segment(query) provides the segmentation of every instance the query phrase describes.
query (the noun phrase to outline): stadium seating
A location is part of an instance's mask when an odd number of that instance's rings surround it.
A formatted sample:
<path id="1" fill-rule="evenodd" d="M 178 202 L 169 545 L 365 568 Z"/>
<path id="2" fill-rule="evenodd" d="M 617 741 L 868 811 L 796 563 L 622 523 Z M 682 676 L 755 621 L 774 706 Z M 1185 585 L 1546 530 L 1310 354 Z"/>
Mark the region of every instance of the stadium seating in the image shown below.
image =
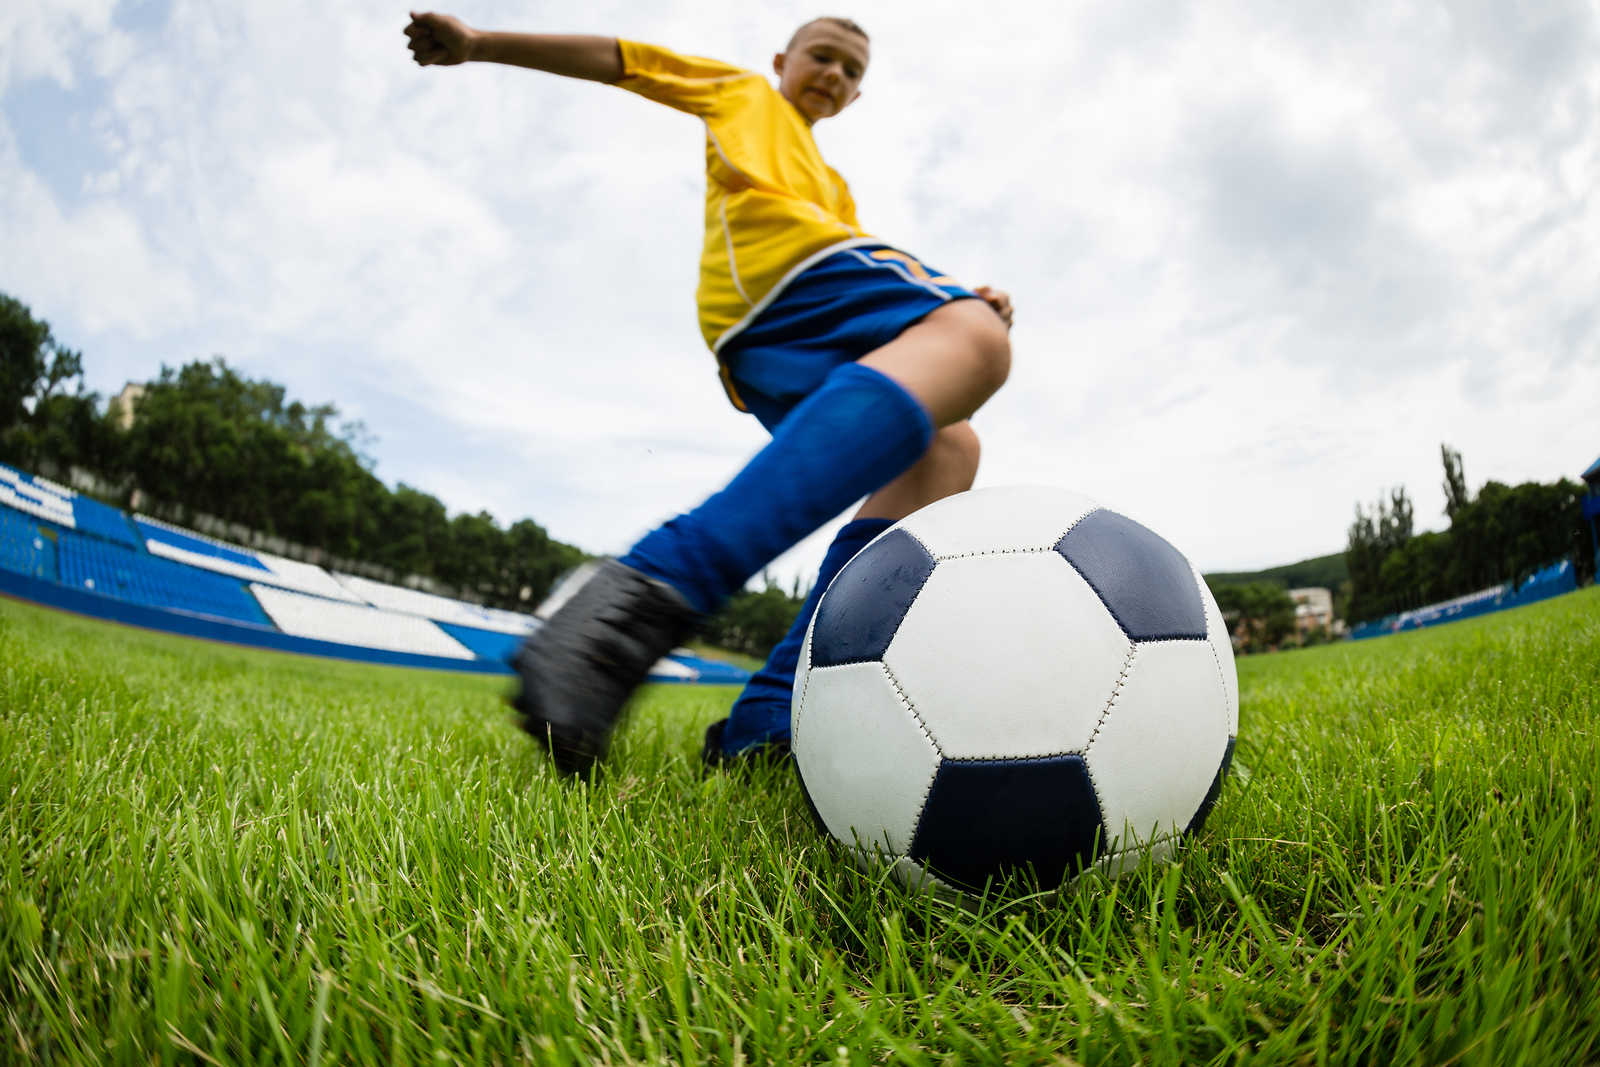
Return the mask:
<path id="1" fill-rule="evenodd" d="M 0 507 L 0 568 L 37 578 L 55 581 L 57 576 L 55 542 L 42 531 L 37 522 L 11 507 Z"/>
<path id="2" fill-rule="evenodd" d="M 247 568 L 254 572 L 266 572 L 267 568 L 252 554 L 166 523 L 145 516 L 135 515 L 133 520 L 143 540 L 155 539 L 191 554 L 202 555 L 234 563 Z"/>
<path id="3" fill-rule="evenodd" d="M 138 538 L 125 515 L 119 510 L 78 494 L 74 491 L 49 480 L 0 464 L 0 502 L 27 514 L 134 548 L 139 544 Z"/>
<path id="4" fill-rule="evenodd" d="M 166 559 L 248 581 L 258 581 L 317 596 L 355 603 L 366 603 L 360 597 L 348 591 L 326 571 L 316 566 L 228 545 L 140 515 L 134 520 L 149 552 Z"/>
<path id="5" fill-rule="evenodd" d="M 329 599 L 365 605 L 363 599 L 347 590 L 327 571 L 317 566 L 260 552 L 257 557 L 273 573 L 273 578 L 267 580 L 282 587 Z"/>
<path id="6" fill-rule="evenodd" d="M 120 510 L 81 495 L 76 495 L 70 500 L 77 531 L 133 548 L 139 548 L 141 541 L 134 526 Z"/>
<path id="7" fill-rule="evenodd" d="M 41 479 L 36 482 L 30 475 L 0 463 L 0 503 L 27 514 L 70 528 L 76 524 L 71 498 L 71 491 Z"/>
<path id="8" fill-rule="evenodd" d="M 504 662 L 509 662 L 525 639 L 523 635 L 479 629 L 437 620 L 436 626 L 481 658 Z"/>
<path id="9" fill-rule="evenodd" d="M 228 543 L 146 516 L 133 516 L 50 481 L 0 464 L 0 573 L 0 585 L 7 593 L 72 611 L 216 640 L 351 659 L 440 667 L 446 659 L 469 671 L 500 674 L 527 636 L 541 624 L 537 618 L 345 574 Z M 744 682 L 749 674 L 733 666 L 699 659 L 680 648 L 652 667 L 651 681 L 714 683 Z M 189 617 L 183 621 L 159 614 L 164 611 Z M 302 638 L 323 643 L 309 647 L 294 640 Z"/>
<path id="10" fill-rule="evenodd" d="M 279 630 L 293 635 L 342 644 L 454 659 L 475 659 L 473 652 L 428 620 L 372 607 L 338 602 L 301 594 L 263 584 L 254 584 L 251 590 Z"/>
<path id="11" fill-rule="evenodd" d="M 458 600 L 344 574 L 335 574 L 339 583 L 362 601 L 387 610 L 413 615 L 476 630 L 524 636 L 534 629 L 535 621 L 532 616 L 479 606 Z"/>
<path id="12" fill-rule="evenodd" d="M 60 531 L 58 570 L 60 585 L 139 605 L 257 625 L 270 625 L 270 620 L 240 582 L 163 559 L 71 530 Z"/>

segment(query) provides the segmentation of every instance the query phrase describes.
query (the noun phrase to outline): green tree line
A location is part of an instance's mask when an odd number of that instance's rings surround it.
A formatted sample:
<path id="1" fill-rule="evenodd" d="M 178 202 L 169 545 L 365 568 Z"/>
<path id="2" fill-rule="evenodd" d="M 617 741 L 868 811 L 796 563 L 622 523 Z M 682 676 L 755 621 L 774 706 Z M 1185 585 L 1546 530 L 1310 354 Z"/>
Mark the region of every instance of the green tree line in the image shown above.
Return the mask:
<path id="1" fill-rule="evenodd" d="M 1571 558 L 1581 581 L 1593 579 L 1593 564 L 1581 508 L 1582 484 L 1563 478 L 1548 484 L 1529 481 L 1513 487 L 1490 480 L 1474 496 L 1468 489 L 1460 453 L 1441 444 L 1448 529 L 1442 532 L 1414 532 L 1414 505 L 1402 486 L 1367 509 L 1358 504 L 1345 552 L 1352 588 L 1348 617 L 1358 623 L 1475 592 L 1506 582 L 1519 582 L 1537 570 L 1563 558 Z"/>
<path id="2" fill-rule="evenodd" d="M 439 499 L 403 483 L 390 490 L 372 471 L 373 461 L 360 451 L 361 425 L 340 422 L 337 407 L 290 400 L 283 385 L 244 377 L 219 358 L 161 370 L 132 407 L 131 418 L 83 386 L 81 355 L 58 344 L 49 327 L 17 299 L 0 293 L 0 459 L 25 469 L 49 472 L 81 467 L 117 489 L 111 502 L 126 506 L 135 499 L 215 517 L 336 555 L 423 576 L 476 593 L 486 604 L 513 609 L 539 602 L 557 577 L 586 557 L 581 550 L 550 538 L 544 528 L 527 518 L 503 527 L 488 513 L 449 515 Z"/>
<path id="3" fill-rule="evenodd" d="M 788 631 L 796 619 L 809 591 L 801 588 L 798 577 L 792 589 L 787 591 L 765 574 L 762 590 L 741 589 L 735 592 L 716 614 L 706 621 L 703 630 L 705 640 L 712 645 L 764 659 Z"/>
<path id="4" fill-rule="evenodd" d="M 1206 579 L 1220 610 L 1232 633 L 1239 638 L 1238 650 L 1248 653 L 1274 651 L 1298 637 L 1295 612 L 1296 605 L 1282 586 L 1270 581 L 1242 583 L 1215 583 L 1208 574 Z"/>

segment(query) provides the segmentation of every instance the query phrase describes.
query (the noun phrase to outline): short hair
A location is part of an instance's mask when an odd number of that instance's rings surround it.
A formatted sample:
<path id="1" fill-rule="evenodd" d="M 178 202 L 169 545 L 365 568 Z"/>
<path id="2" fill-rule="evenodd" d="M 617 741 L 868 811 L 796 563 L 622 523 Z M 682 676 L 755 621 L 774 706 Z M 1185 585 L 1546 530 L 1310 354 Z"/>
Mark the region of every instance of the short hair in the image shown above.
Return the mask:
<path id="1" fill-rule="evenodd" d="M 797 29 L 786 47 L 785 51 L 791 51 L 806 30 L 820 23 L 826 23 L 834 25 L 848 32 L 856 34 L 870 42 L 870 37 L 861 26 L 851 19 L 833 16 L 823 16 L 814 19 L 802 25 Z"/>

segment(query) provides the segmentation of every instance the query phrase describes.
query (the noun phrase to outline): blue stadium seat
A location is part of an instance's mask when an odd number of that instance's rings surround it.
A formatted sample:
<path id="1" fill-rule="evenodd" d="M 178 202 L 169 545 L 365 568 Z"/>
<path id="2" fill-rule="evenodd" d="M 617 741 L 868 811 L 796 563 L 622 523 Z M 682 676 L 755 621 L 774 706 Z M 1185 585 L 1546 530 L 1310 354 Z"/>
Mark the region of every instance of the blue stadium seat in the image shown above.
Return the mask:
<path id="1" fill-rule="evenodd" d="M 160 541 L 183 550 L 258 569 L 265 575 L 272 575 L 272 571 L 257 558 L 242 551 L 229 548 L 195 536 L 177 531 L 170 527 L 149 522 L 136 515 L 133 520 L 142 538 Z"/>
<path id="2" fill-rule="evenodd" d="M 144 606 L 223 618 L 260 625 L 272 625 L 259 604 L 240 581 L 70 531 L 61 531 L 58 559 L 60 585 Z"/>
<path id="3" fill-rule="evenodd" d="M 69 527 L 75 524 L 71 503 L 72 492 L 62 487 L 36 480 L 32 475 L 0 463 L 0 502 L 14 507 L 24 513 Z"/>
<path id="4" fill-rule="evenodd" d="M 480 658 L 505 662 L 509 662 L 524 641 L 526 636 L 485 630 L 435 620 L 434 624 Z"/>
<path id="5" fill-rule="evenodd" d="M 36 521 L 20 512 L 7 506 L 0 505 L 0 568 L 30 576 L 55 581 L 57 574 L 55 542 L 44 534 Z"/>
<path id="6" fill-rule="evenodd" d="M 78 531 L 131 547 L 142 547 L 142 543 L 126 515 L 119 510 L 79 494 L 72 498 L 73 515 Z"/>

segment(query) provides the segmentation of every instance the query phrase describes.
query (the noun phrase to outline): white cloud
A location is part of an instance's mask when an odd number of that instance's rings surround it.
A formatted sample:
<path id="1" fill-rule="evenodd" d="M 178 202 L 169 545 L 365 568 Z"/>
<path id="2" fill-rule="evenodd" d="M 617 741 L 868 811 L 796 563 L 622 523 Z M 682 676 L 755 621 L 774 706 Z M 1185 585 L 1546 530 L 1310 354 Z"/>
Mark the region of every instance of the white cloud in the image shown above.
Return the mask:
<path id="1" fill-rule="evenodd" d="M 1075 486 L 1145 514 L 1207 568 L 1247 569 L 1340 548 L 1353 503 L 1403 481 L 1426 517 L 1439 507 L 1438 441 L 1462 447 L 1472 479 L 1547 479 L 1581 470 L 1596 450 L 1592 398 L 1600 393 L 1595 117 L 1600 97 L 1594 9 L 1585 3 L 1369 4 L 1297 7 L 1247 0 L 1217 3 L 902 5 L 862 0 L 852 13 L 874 34 L 874 64 L 861 105 L 818 130 L 825 153 L 850 180 L 868 226 L 966 280 L 1011 287 L 1019 308 L 1014 379 L 976 420 L 987 445 L 981 482 L 1041 481 Z M 214 351 L 310 400 L 336 399 L 378 436 L 379 473 L 508 520 L 528 514 L 589 549 L 611 550 L 718 487 L 765 438 L 725 403 L 692 318 L 704 151 L 695 122 L 618 91 L 505 68 L 415 69 L 402 46 L 403 9 L 382 5 L 125 4 L 24 0 L 0 13 L 0 288 L 32 303 L 85 358 L 100 389 Z M 813 11 L 795 3 L 490 3 L 461 12 L 479 24 L 543 30 L 614 32 L 757 66 Z M 784 576 L 821 558 L 819 537 L 775 565 Z"/>
<path id="2" fill-rule="evenodd" d="M 32 78 L 46 77 L 66 86 L 73 85 L 77 77 L 70 53 L 107 34 L 116 0 L 53 0 L 49 3 L 10 4 L 0 11 L 0 64 L 0 92 L 19 81 Z"/>

